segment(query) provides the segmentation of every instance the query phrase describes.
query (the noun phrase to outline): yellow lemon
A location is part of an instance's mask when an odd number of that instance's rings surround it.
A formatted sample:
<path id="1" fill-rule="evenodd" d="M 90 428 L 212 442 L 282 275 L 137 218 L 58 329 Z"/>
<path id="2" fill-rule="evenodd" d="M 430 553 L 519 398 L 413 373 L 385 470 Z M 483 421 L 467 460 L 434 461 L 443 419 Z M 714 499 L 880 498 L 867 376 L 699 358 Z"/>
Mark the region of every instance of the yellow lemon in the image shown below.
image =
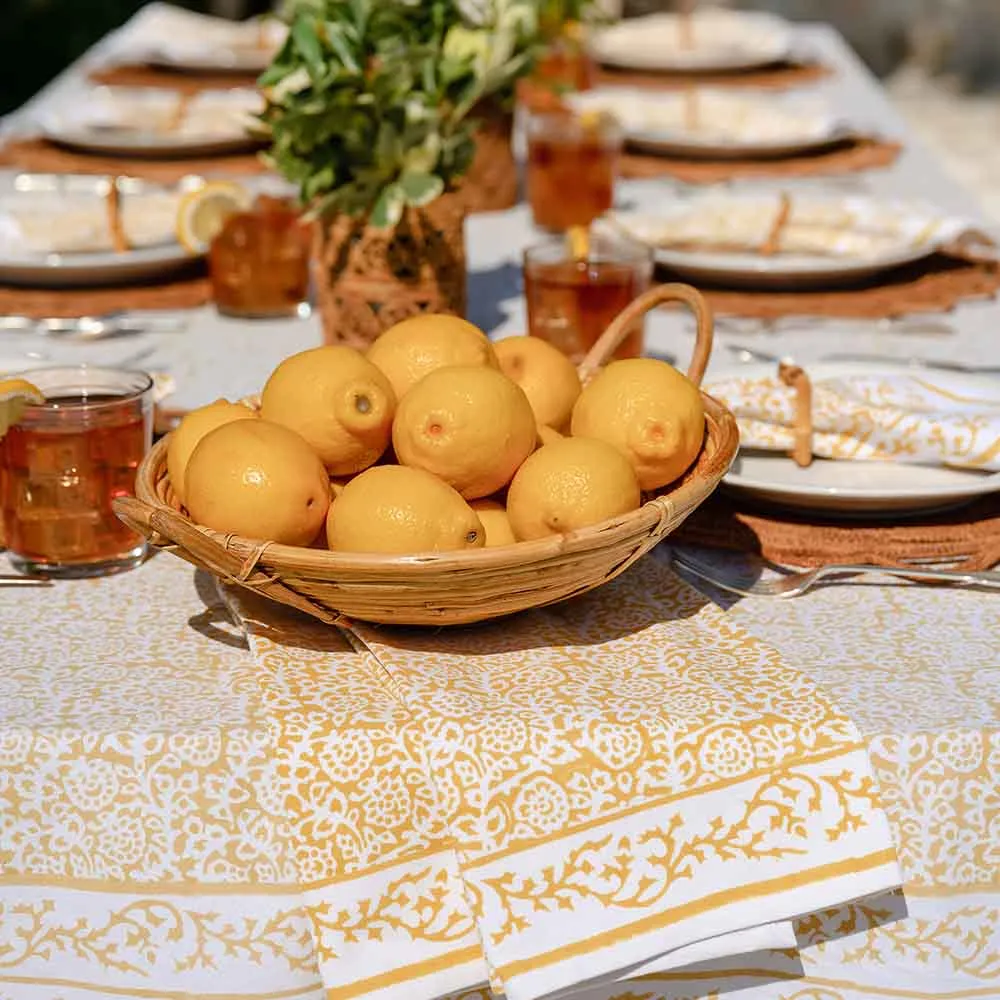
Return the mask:
<path id="1" fill-rule="evenodd" d="M 485 531 L 485 543 L 487 547 L 496 547 L 514 544 L 516 540 L 504 505 L 488 498 L 471 501 L 470 506 L 479 518 Z"/>
<path id="2" fill-rule="evenodd" d="M 261 394 L 261 417 L 294 430 L 306 440 L 319 456 L 332 476 L 343 476 L 361 471 L 377 461 L 389 443 L 396 400 L 392 387 L 384 375 L 359 352 L 346 346 L 324 346 L 305 351 L 285 359 L 270 376 Z"/>
<path id="3" fill-rule="evenodd" d="M 191 455 L 202 438 L 211 431 L 225 424 L 235 421 L 257 418 L 256 412 L 245 405 L 230 402 L 224 399 L 219 399 L 211 403 L 188 412 L 169 436 L 167 446 L 167 468 L 171 484 L 179 499 L 184 502 L 184 488 L 186 468 Z"/>
<path id="4" fill-rule="evenodd" d="M 20 378 L 0 379 L 0 440 L 4 437 L 8 429 L 20 420 L 25 408 L 30 405 L 39 405 L 45 402 L 44 394 L 33 384 Z"/>
<path id="5" fill-rule="evenodd" d="M 392 440 L 396 455 L 402 464 L 431 472 L 452 486 L 467 499 L 487 496 L 504 487 L 537 443 L 537 430 L 531 407 L 523 391 L 501 373 L 491 368 L 466 366 L 437 369 L 426 376 L 403 397 L 393 424 Z"/>
<path id="6" fill-rule="evenodd" d="M 330 508 L 327 520 L 327 539 L 330 550 L 338 551 L 392 554 L 407 554 L 481 548 L 485 543 L 485 532 L 479 518 L 456 491 L 436 477 L 422 470 L 400 466 L 386 465 L 371 468 L 352 479 L 337 496 Z"/>
<path id="7" fill-rule="evenodd" d="M 539 424 L 561 429 L 568 424 L 574 405 L 581 392 L 581 384 L 576 368 L 568 357 L 551 344 L 539 338 L 525 336 L 507 338 L 498 342 L 495 348 L 501 371 L 522 388 L 528 398 Z"/>
<path id="8" fill-rule="evenodd" d="M 197 255 L 206 253 L 212 241 L 221 231 L 227 220 L 236 213 L 248 210 L 253 202 L 249 190 L 234 182 L 226 181 L 211 181 L 182 195 L 178 204 L 175 225 L 175 230 L 178 241 L 188 252 Z"/>
<path id="9" fill-rule="evenodd" d="M 537 426 L 538 448 L 557 440 L 561 440 L 566 436 L 555 429 L 546 425 L 540 424 Z"/>
<path id="10" fill-rule="evenodd" d="M 285 427 L 261 419 L 235 421 L 212 430 L 198 443 L 188 461 L 185 479 L 186 507 L 195 521 L 210 528 L 251 538 L 301 546 L 308 545 L 322 529 L 330 501 L 329 479 L 322 463 L 302 437 Z"/>
<path id="11" fill-rule="evenodd" d="M 639 358 L 613 362 L 597 375 L 583 391 L 573 410 L 571 429 L 574 436 L 597 438 L 612 444 L 632 462 L 642 490 L 654 490 L 674 481 L 688 469 L 701 449 L 705 428 L 705 414 L 699 390 L 692 382 L 666 362 L 650 358 Z"/>
<path id="12" fill-rule="evenodd" d="M 637 509 L 642 499 L 635 474 L 628 460 L 612 446 L 602 441 L 584 438 L 565 438 L 542 447 L 526 460 L 514 477 L 507 494 L 507 512 L 515 536 L 522 541 L 573 531 Z"/>
<path id="13" fill-rule="evenodd" d="M 412 317 L 397 324 L 382 333 L 367 352 L 368 359 L 380 369 L 390 381 L 399 400 L 421 379 L 432 371 L 443 367 L 479 365 L 494 368 L 498 366 L 493 346 L 483 332 L 465 320 L 451 315 L 432 314 Z"/>

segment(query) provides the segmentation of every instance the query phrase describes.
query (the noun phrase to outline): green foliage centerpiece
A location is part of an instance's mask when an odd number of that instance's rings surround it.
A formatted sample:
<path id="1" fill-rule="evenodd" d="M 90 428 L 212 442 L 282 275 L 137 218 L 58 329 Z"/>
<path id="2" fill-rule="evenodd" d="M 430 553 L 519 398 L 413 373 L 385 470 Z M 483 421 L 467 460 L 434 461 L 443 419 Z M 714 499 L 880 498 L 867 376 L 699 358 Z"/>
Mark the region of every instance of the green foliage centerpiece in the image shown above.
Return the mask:
<path id="1" fill-rule="evenodd" d="M 465 312 L 464 202 L 459 189 L 475 153 L 473 111 L 527 69 L 533 52 L 524 40 L 535 30 L 527 15 L 535 8 L 524 0 L 489 0 L 472 6 L 453 0 L 300 0 L 293 9 L 287 41 L 259 82 L 267 102 L 260 119 L 270 138 L 269 162 L 298 187 L 302 201 L 316 218 L 315 252 L 318 301 L 328 341 L 366 343 L 398 320 L 422 312 Z"/>

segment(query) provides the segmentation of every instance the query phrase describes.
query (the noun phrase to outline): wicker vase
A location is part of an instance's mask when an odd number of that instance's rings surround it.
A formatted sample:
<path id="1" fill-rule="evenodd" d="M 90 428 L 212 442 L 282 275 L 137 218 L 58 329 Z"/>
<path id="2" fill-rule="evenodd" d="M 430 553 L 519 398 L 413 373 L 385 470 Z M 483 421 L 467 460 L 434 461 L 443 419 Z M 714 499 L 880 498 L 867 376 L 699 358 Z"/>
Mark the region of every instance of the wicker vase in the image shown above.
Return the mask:
<path id="1" fill-rule="evenodd" d="M 464 317 L 466 305 L 466 262 L 464 232 L 465 205 L 458 193 L 448 193 L 420 209 L 408 208 L 399 223 L 392 229 L 378 229 L 367 225 L 365 220 L 341 215 L 317 224 L 314 237 L 314 267 L 317 300 L 326 343 L 366 348 L 383 330 L 408 317 L 425 313 L 448 313 Z"/>
<path id="2" fill-rule="evenodd" d="M 518 171 L 513 149 L 513 113 L 493 105 L 487 105 L 475 112 L 481 123 L 474 135 L 476 149 L 473 160 L 459 188 L 459 192 L 469 213 L 506 210 L 518 204 Z"/>

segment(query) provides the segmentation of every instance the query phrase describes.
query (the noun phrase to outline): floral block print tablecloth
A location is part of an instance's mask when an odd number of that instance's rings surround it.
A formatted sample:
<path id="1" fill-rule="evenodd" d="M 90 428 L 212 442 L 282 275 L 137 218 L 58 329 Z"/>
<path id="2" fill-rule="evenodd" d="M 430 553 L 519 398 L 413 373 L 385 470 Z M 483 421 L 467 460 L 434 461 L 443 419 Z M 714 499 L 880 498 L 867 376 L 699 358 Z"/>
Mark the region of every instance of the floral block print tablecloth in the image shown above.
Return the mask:
<path id="1" fill-rule="evenodd" d="M 427 909 L 415 909 L 413 881 L 385 881 L 373 859 L 399 857 L 404 832 L 417 826 L 426 845 L 447 855 L 446 835 L 419 769 L 401 770 L 397 783 L 372 783 L 360 797 L 314 778 L 335 769 L 348 776 L 374 764 L 364 739 L 318 740 L 330 724 L 324 703 L 335 688 L 343 716 L 384 735 L 379 766 L 414 759 L 406 734 L 405 690 L 373 681 L 370 668 L 337 634 L 273 608 L 244 607 L 255 624 L 256 664 L 220 604 L 212 583 L 179 561 L 160 557 L 128 576 L 60 585 L 58 603 L 50 590 L 0 590 L 0 902 L 0 996 L 9 1000 L 109 996 L 304 997 L 371 995 L 374 983 L 324 988 L 320 974 L 338 947 L 360 955 L 371 978 L 385 965 L 386 941 L 407 941 L 408 928 L 427 920 L 443 944 L 470 926 L 449 921 L 450 886 L 431 882 Z M 716 995 L 735 989 L 749 1000 L 857 1000 L 863 997 L 1000 997 L 1000 741 L 995 720 L 1000 713 L 1000 622 L 981 595 L 913 588 L 839 588 L 792 602 L 746 601 L 725 613 L 698 601 L 678 630 L 696 624 L 760 635 L 828 694 L 862 730 L 906 877 L 905 891 L 805 915 L 794 922 L 794 940 L 759 947 L 748 940 L 743 955 L 648 971 L 579 993 L 587 1000 L 649 1000 Z M 296 832 L 289 817 L 276 708 L 285 704 L 315 825 Z M 380 910 L 319 909 L 323 899 L 366 864 Z M 467 976 L 476 959 L 448 959 L 433 975 Z M 486 984 L 450 993 L 473 1000 L 490 996 Z M 304 851 L 305 836 L 336 850 Z M 367 838 L 356 835 L 361 813 L 370 818 Z"/>

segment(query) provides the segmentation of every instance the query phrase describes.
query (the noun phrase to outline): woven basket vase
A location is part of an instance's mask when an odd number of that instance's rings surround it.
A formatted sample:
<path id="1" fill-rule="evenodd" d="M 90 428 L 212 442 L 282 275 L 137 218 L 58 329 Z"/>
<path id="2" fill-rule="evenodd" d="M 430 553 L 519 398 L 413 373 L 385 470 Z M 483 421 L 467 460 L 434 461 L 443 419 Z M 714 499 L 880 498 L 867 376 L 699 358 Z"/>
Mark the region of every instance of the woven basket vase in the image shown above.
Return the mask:
<path id="1" fill-rule="evenodd" d="M 364 350 L 386 329 L 411 316 L 427 313 L 448 313 L 464 317 L 466 309 L 466 257 L 464 233 L 466 206 L 460 192 L 449 192 L 422 208 L 407 208 L 397 226 L 380 230 L 367 224 L 364 219 L 341 215 L 317 222 L 314 229 L 313 264 L 317 300 L 326 344 L 344 344 Z"/>
<path id="2" fill-rule="evenodd" d="M 513 113 L 487 104 L 479 113 L 480 123 L 474 134 L 475 152 L 473 160 L 457 191 L 468 213 L 489 212 L 509 209 L 518 203 L 518 168 L 513 149 Z"/>
<path id="3" fill-rule="evenodd" d="M 735 459 L 739 433 L 733 415 L 714 399 L 703 394 L 706 416 L 705 438 L 699 457 L 683 477 L 634 512 L 567 534 L 509 546 L 454 553 L 434 553 L 401 557 L 333 552 L 268 543 L 221 533 L 198 526 L 181 512 L 166 469 L 167 438 L 159 441 L 138 468 L 136 498 L 115 499 L 115 511 L 125 524 L 144 535 L 154 547 L 165 549 L 218 576 L 330 623 L 352 618 L 379 623 L 442 626 L 479 621 L 557 602 L 586 592 L 613 579 L 676 528 L 710 495 Z M 689 375 L 699 384 L 711 350 L 712 320 L 704 300 L 695 290 L 683 285 L 663 285 L 646 292 L 616 318 L 581 365 L 580 374 L 585 383 L 622 340 L 632 323 L 649 309 L 672 300 L 686 302 L 694 309 L 698 322 L 698 336 Z"/>

